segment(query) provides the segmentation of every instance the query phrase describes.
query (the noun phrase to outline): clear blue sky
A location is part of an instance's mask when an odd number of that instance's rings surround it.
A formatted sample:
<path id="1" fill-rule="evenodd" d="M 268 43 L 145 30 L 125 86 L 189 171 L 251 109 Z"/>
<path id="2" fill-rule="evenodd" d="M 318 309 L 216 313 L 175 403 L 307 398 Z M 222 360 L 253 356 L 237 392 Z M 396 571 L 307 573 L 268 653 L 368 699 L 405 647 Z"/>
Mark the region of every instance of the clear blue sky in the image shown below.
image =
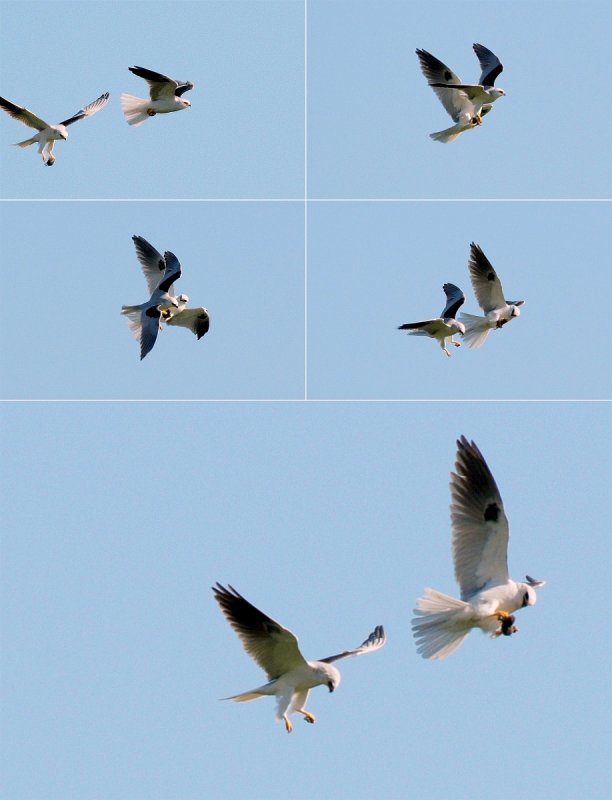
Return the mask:
<path id="1" fill-rule="evenodd" d="M 610 363 L 606 305 L 612 293 L 609 259 L 611 110 L 595 86 L 611 72 L 610 5 L 598 2 L 308 2 L 308 212 L 305 220 L 304 2 L 303 1 L 0 3 L 0 94 L 55 123 L 108 90 L 112 101 L 97 116 L 73 125 L 50 170 L 35 152 L 9 146 L 29 135 L 25 127 L 0 112 L 0 239 L 5 293 L 0 354 L 0 399 L 0 422 L 0 496 L 3 512 L 0 589 L 2 742 L 0 794 L 12 800 L 370 800 L 508 800 L 530 794 L 543 800 L 607 800 L 612 794 L 607 754 L 610 708 Z M 478 442 L 498 482 L 511 524 L 510 573 L 547 580 L 536 605 L 517 614 L 518 636 L 493 642 L 475 631 L 449 661 L 428 664 L 417 656 L 408 621 L 425 585 L 456 594 L 451 560 L 448 479 L 461 433 Z M 217 699 L 260 684 L 263 674 L 242 648 L 211 596 L 213 582 L 231 583 L 253 603 L 297 633 L 306 658 L 319 658 L 360 643 L 377 623 L 385 624 L 389 644 L 379 653 L 342 663 L 343 684 L 334 695 L 315 689 L 308 704 L 319 720 L 286 736 L 269 699 L 238 706 Z M 457 283 L 467 294 L 465 312 L 478 312 L 466 269 L 470 241 L 479 243 L 500 274 L 507 297 L 526 300 L 521 316 L 473 352 L 462 346 L 447 360 L 433 341 L 405 336 L 397 325 L 440 314 L 443 282 Z M 177 255 L 185 272 L 176 288 L 211 311 L 211 330 L 200 342 L 186 330 L 165 329 L 143 363 L 119 307 L 147 299 L 131 237 L 136 233 Z M 481 128 L 444 147 L 427 136 L 451 122 L 419 71 L 414 48 L 427 48 L 468 81 L 478 76 L 475 40 L 498 52 L 506 68 L 498 83 L 507 90 Z M 195 83 L 191 109 L 129 128 L 119 110 L 120 93 L 144 94 L 145 84 L 126 69 L 136 63 Z"/>

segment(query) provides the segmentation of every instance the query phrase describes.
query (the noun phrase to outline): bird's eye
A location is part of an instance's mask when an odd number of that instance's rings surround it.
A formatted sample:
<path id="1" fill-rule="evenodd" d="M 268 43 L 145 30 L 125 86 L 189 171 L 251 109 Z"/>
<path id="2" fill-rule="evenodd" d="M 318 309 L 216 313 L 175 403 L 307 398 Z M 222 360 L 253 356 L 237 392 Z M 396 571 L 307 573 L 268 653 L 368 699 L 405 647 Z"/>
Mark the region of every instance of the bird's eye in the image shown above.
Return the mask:
<path id="1" fill-rule="evenodd" d="M 522 607 L 526 607 L 528 605 L 529 601 L 529 593 L 525 591 L 523 599 Z"/>

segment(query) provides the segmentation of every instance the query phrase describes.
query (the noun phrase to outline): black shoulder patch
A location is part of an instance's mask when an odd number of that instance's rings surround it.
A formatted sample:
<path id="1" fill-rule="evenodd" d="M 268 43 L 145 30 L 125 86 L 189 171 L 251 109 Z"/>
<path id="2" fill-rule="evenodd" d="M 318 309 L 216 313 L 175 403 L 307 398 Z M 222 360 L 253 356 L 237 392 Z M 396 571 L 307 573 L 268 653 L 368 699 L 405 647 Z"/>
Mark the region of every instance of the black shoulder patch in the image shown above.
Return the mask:
<path id="1" fill-rule="evenodd" d="M 444 75 L 444 77 L 446 81 L 450 81 L 452 77 L 452 75 L 449 70 L 445 70 Z"/>
<path id="2" fill-rule="evenodd" d="M 152 308 L 146 309 L 145 314 L 147 317 L 154 318 L 159 318 L 161 314 L 157 306 L 153 306 Z"/>
<path id="3" fill-rule="evenodd" d="M 495 273 L 491 272 L 489 272 L 487 276 L 487 280 L 490 281 L 494 281 L 496 276 L 495 277 Z"/>
<path id="4" fill-rule="evenodd" d="M 495 503 L 491 503 L 486 507 L 484 515 L 484 519 L 487 521 L 497 521 L 499 517 L 500 511 L 499 506 Z"/>

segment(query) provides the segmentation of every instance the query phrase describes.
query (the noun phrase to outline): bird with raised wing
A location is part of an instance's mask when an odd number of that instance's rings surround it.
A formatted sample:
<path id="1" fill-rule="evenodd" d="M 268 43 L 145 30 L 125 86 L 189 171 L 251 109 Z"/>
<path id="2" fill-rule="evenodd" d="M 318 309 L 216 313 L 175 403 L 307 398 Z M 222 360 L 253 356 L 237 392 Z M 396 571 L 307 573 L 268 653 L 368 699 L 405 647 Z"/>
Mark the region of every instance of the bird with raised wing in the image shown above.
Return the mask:
<path id="1" fill-rule="evenodd" d="M 137 256 L 146 281 L 150 299 L 144 304 L 122 307 L 121 313 L 127 316 L 129 325 L 135 337 L 141 344 L 141 361 L 153 347 L 162 324 L 181 326 L 189 329 L 197 336 L 198 340 L 208 332 L 210 322 L 207 308 L 186 308 L 189 298 L 186 294 L 175 295 L 173 285 L 182 275 L 181 264 L 173 253 L 166 251 L 163 256 L 143 237 L 134 235 L 133 239 Z"/>
<path id="2" fill-rule="evenodd" d="M 288 714 L 301 714 L 308 723 L 315 723 L 315 716 L 304 708 L 311 688 L 321 685 L 327 686 L 331 693 L 338 687 L 341 677 L 333 662 L 346 658 L 376 651 L 385 644 L 386 637 L 382 626 L 378 626 L 359 647 L 315 661 L 307 661 L 300 652 L 297 639 L 293 633 L 266 615 L 250 603 L 231 586 L 227 588 L 218 583 L 213 588 L 215 598 L 227 620 L 241 640 L 246 651 L 267 674 L 268 682 L 252 690 L 225 698 L 237 702 L 246 702 L 264 696 L 275 696 L 277 700 L 277 720 L 283 719 L 288 734 L 294 729 Z"/>
<path id="3" fill-rule="evenodd" d="M 150 99 L 148 100 L 125 93 L 121 95 L 121 104 L 123 112 L 129 125 L 138 126 L 148 118 L 160 114 L 176 112 L 192 106 L 190 102 L 181 96 L 195 86 L 191 81 L 181 82 L 157 72 L 138 66 L 128 68 L 132 73 L 146 80 L 149 86 Z"/>
<path id="4" fill-rule="evenodd" d="M 464 341 L 469 348 L 480 348 L 487 338 L 491 330 L 501 328 L 514 318 L 520 316 L 520 306 L 524 305 L 524 300 L 513 301 L 505 299 L 501 282 L 495 270 L 479 245 L 472 242 L 470 246 L 470 255 L 468 264 L 472 286 L 478 303 L 485 313 L 485 317 L 461 313 L 461 319 L 465 326 Z"/>
<path id="5" fill-rule="evenodd" d="M 410 331 L 408 335 L 427 336 L 438 340 L 441 347 L 448 357 L 452 356 L 446 346 L 447 342 L 456 347 L 460 347 L 460 342 L 454 341 L 452 336 L 458 333 L 464 334 L 464 326 L 454 318 L 457 311 L 465 301 L 465 297 L 461 289 L 450 283 L 445 283 L 443 287 L 447 302 L 439 318 L 419 322 L 402 324 L 398 329 Z"/>
<path id="6" fill-rule="evenodd" d="M 425 659 L 445 659 L 460 645 L 472 628 L 479 628 L 493 638 L 518 632 L 513 611 L 536 603 L 536 588 L 544 585 L 544 581 L 537 581 L 527 575 L 526 582 L 517 582 L 509 577 L 507 562 L 509 527 L 500 494 L 490 469 L 477 446 L 462 436 L 457 442 L 455 472 L 451 474 L 451 499 L 452 546 L 455 576 L 460 588 L 461 599 L 457 599 L 430 588 L 425 589 L 424 595 L 417 600 L 412 626 L 418 653 Z"/>
<path id="7" fill-rule="evenodd" d="M 52 166 L 56 159 L 52 152 L 55 141 L 68 139 L 67 127 L 75 122 L 95 114 L 107 104 L 110 93 L 106 92 L 94 101 L 80 110 L 70 117 L 55 125 L 48 124 L 26 108 L 14 104 L 0 96 L 0 107 L 12 117 L 27 126 L 38 130 L 37 134 L 30 138 L 15 144 L 15 146 L 24 147 L 37 143 L 39 152 L 45 165 Z"/>
<path id="8" fill-rule="evenodd" d="M 444 107 L 455 123 L 452 127 L 429 135 L 433 140 L 445 143 L 452 142 L 463 132 L 482 124 L 482 117 L 491 110 L 493 102 L 506 94 L 504 90 L 494 86 L 495 79 L 503 71 L 503 65 L 494 53 L 482 45 L 475 42 L 473 48 L 478 58 L 482 70 L 478 84 L 466 84 L 447 66 L 426 50 L 416 49 L 422 71 L 429 84 L 434 90 Z"/>

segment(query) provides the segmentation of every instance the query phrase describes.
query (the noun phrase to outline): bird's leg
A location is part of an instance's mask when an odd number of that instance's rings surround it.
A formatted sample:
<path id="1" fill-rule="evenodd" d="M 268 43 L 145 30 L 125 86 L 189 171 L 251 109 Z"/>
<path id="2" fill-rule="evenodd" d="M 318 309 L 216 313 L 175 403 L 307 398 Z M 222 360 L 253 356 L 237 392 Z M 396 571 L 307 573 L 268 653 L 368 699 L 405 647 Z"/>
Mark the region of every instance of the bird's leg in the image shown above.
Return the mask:
<path id="1" fill-rule="evenodd" d="M 307 722 L 313 724 L 315 723 L 316 719 L 314 715 L 304 709 L 296 709 L 297 712 L 302 714 Z"/>
<path id="2" fill-rule="evenodd" d="M 287 733 L 291 733 L 292 729 L 293 731 L 293 726 L 291 722 L 286 715 L 283 715 L 283 718 L 285 725 Z"/>
<path id="3" fill-rule="evenodd" d="M 147 115 L 151 117 L 156 115 L 157 112 L 152 108 L 148 108 L 150 109 L 147 109 Z"/>
<path id="4" fill-rule="evenodd" d="M 450 341 L 450 343 L 457 347 L 460 347 L 461 345 L 461 343 L 453 340 L 451 336 Z"/>
<path id="5" fill-rule="evenodd" d="M 443 349 L 447 356 L 450 357 L 451 355 L 450 351 L 444 346 Z"/>

